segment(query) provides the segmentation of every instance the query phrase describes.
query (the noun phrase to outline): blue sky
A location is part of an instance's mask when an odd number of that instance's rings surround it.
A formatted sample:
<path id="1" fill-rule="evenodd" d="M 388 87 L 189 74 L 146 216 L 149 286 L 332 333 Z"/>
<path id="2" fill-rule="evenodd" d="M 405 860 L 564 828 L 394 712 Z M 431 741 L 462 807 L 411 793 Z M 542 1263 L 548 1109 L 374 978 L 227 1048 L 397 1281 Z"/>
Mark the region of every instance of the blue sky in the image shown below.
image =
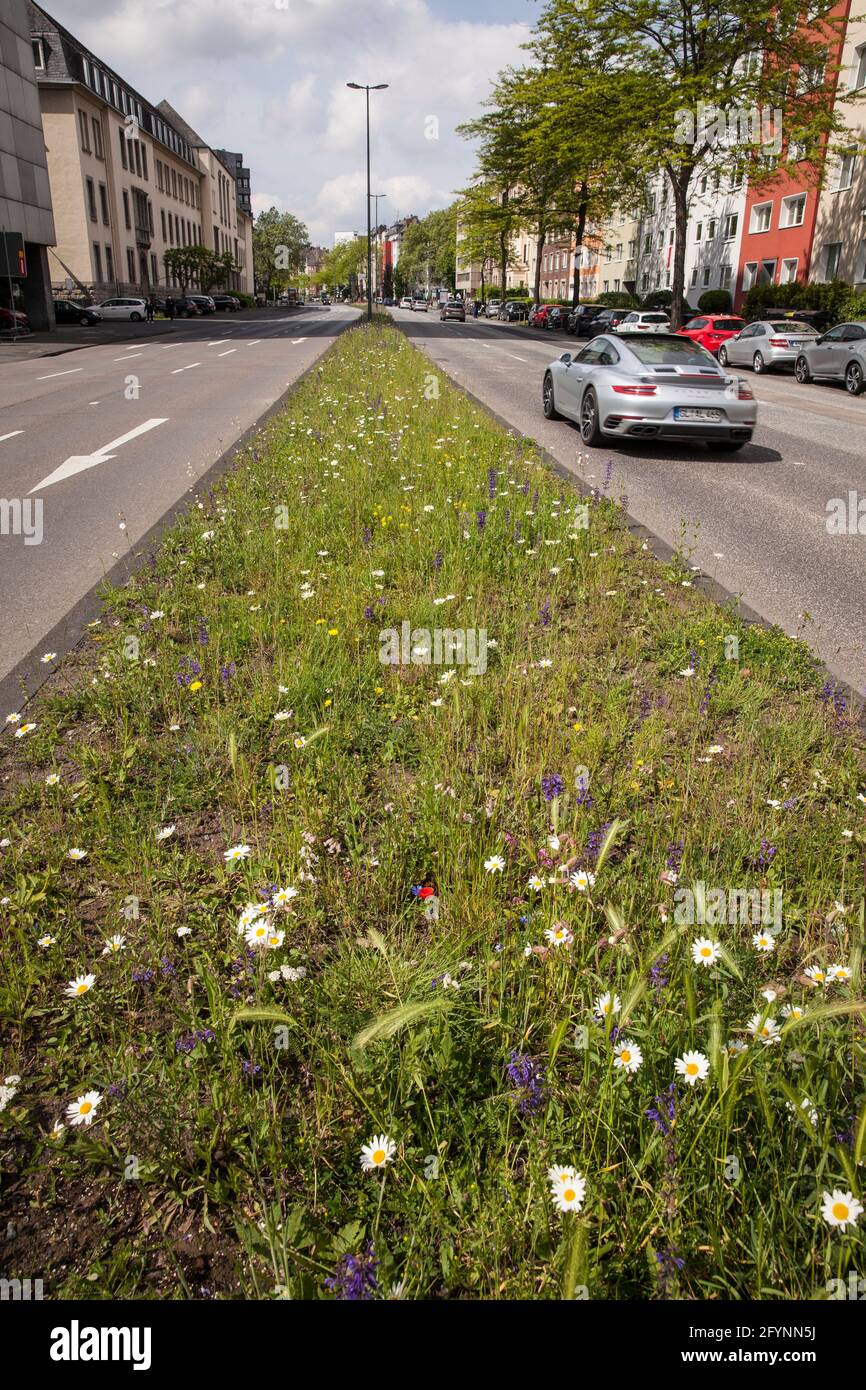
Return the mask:
<path id="1" fill-rule="evenodd" d="M 308 225 L 312 242 L 331 245 L 335 231 L 360 230 L 365 224 L 364 95 L 346 90 L 346 81 L 389 82 L 389 90 L 373 96 L 373 191 L 388 194 L 379 207 L 382 220 L 445 205 L 472 175 L 472 149 L 454 133 L 455 124 L 476 114 L 500 68 L 522 60 L 521 48 L 540 6 L 533 0 L 179 0 L 47 0 L 43 7 L 154 102 L 166 97 L 212 146 L 242 150 L 251 168 L 255 209 L 276 205 L 297 215 Z"/>

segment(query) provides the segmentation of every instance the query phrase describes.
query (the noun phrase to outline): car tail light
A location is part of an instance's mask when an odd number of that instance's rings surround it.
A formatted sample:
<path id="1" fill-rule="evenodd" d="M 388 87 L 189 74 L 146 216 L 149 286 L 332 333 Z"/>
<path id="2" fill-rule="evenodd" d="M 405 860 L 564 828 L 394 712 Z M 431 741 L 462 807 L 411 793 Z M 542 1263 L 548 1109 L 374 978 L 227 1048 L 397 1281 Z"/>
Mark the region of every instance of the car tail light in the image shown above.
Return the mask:
<path id="1" fill-rule="evenodd" d="M 657 385 L 612 385 L 613 391 L 620 394 L 636 396 L 651 396 L 656 394 L 658 390 Z"/>
<path id="2" fill-rule="evenodd" d="M 788 340 L 784 338 L 769 338 L 769 345 L 775 347 L 785 347 L 789 346 Z"/>
<path id="3" fill-rule="evenodd" d="M 737 397 L 741 400 L 754 400 L 753 392 L 750 383 L 743 379 L 738 379 L 737 386 Z"/>

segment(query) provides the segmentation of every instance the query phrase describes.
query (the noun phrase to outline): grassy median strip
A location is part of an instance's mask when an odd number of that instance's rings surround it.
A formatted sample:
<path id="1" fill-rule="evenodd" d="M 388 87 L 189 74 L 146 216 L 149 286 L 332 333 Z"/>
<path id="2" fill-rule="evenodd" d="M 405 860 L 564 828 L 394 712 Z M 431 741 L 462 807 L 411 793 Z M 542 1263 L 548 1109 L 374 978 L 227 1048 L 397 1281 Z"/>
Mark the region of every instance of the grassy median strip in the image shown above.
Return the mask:
<path id="1" fill-rule="evenodd" d="M 857 1268 L 866 1123 L 861 962 L 866 771 L 859 728 L 800 642 L 743 624 L 694 589 L 685 557 L 662 568 L 630 535 L 604 484 L 587 500 L 553 478 L 529 441 L 513 440 L 454 389 L 394 328 L 349 330 L 217 489 L 174 528 L 131 584 L 110 594 L 90 651 L 67 662 L 34 712 L 11 712 L 2 760 L 2 1155 L 8 1275 L 42 1273 L 47 1297 L 810 1297 Z"/>

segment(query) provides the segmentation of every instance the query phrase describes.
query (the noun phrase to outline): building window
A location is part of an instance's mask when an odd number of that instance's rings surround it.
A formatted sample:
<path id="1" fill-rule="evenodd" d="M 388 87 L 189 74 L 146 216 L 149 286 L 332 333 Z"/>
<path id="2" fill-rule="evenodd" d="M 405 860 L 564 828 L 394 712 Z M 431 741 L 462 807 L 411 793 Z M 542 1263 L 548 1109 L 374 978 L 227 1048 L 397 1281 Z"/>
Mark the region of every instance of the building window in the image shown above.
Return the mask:
<path id="1" fill-rule="evenodd" d="M 161 222 L 162 238 L 165 243 L 167 240 L 166 216 L 165 209 L 161 209 Z"/>
<path id="2" fill-rule="evenodd" d="M 694 286 L 697 284 L 698 270 L 697 266 L 692 268 L 691 281 L 691 285 Z"/>
<path id="3" fill-rule="evenodd" d="M 142 174 L 141 145 L 137 139 L 131 142 L 135 165 L 135 171 L 140 178 Z"/>
<path id="4" fill-rule="evenodd" d="M 708 226 L 708 238 L 711 240 L 716 237 L 718 224 L 717 219 L 710 219 Z"/>
<path id="5" fill-rule="evenodd" d="M 149 180 L 147 153 L 147 147 L 143 144 L 140 145 L 143 170 L 143 179 L 148 182 Z"/>
<path id="6" fill-rule="evenodd" d="M 79 111 L 78 116 L 81 148 L 83 152 L 90 154 L 91 150 L 90 144 L 89 129 L 87 114 L 83 111 Z"/>
<path id="7" fill-rule="evenodd" d="M 772 284 L 775 278 L 776 266 L 777 263 L 775 259 L 769 259 L 761 262 L 759 276 L 759 283 L 764 284 Z"/>
<path id="8" fill-rule="evenodd" d="M 102 282 L 103 278 L 102 267 L 102 261 L 101 248 L 99 243 L 93 242 L 93 248 L 95 276 L 97 282 Z"/>
<path id="9" fill-rule="evenodd" d="M 127 266 L 128 278 L 130 282 L 134 282 L 136 277 L 134 252 L 131 248 L 127 248 L 126 254 L 127 256 Z"/>
<path id="10" fill-rule="evenodd" d="M 94 222 L 98 221 L 95 190 L 95 186 L 93 180 L 87 176 L 86 181 L 87 196 L 90 219 Z"/>
<path id="11" fill-rule="evenodd" d="M 730 285 L 732 277 L 732 265 L 723 263 L 720 267 L 720 287 L 725 288 Z"/>
<path id="12" fill-rule="evenodd" d="M 105 256 L 106 272 L 108 281 L 114 281 L 114 272 L 113 253 L 110 245 L 105 245 Z"/>
<path id="13" fill-rule="evenodd" d="M 795 283 L 797 276 L 798 258 L 787 258 L 782 261 L 780 280 L 781 284 Z"/>
<path id="14" fill-rule="evenodd" d="M 703 223 L 699 221 L 696 225 L 695 234 L 695 239 L 698 243 L 701 241 L 703 232 Z"/>
<path id="15" fill-rule="evenodd" d="M 123 190 L 124 221 L 127 229 L 131 229 L 132 225 L 130 211 L 130 204 L 128 190 Z"/>
<path id="16" fill-rule="evenodd" d="M 724 240 L 733 240 L 736 236 L 738 228 L 738 213 L 731 213 L 725 218 L 724 235 Z"/>
<path id="17" fill-rule="evenodd" d="M 93 117 L 92 122 L 94 145 L 94 152 L 96 157 L 101 160 L 104 159 L 104 155 L 102 133 L 101 123 L 97 117 Z"/>
<path id="18" fill-rule="evenodd" d="M 104 225 L 110 225 L 109 209 L 107 191 L 106 185 L 100 183 L 99 187 L 100 203 L 102 218 Z"/>
<path id="19" fill-rule="evenodd" d="M 37 71 L 41 72 L 45 70 L 45 53 L 43 39 L 37 39 L 32 41 L 32 46 L 34 65 Z"/>
<path id="20" fill-rule="evenodd" d="M 824 278 L 829 281 L 837 277 L 842 248 L 842 242 L 826 243 L 824 249 Z"/>
<path id="21" fill-rule="evenodd" d="M 703 286 L 707 288 L 710 284 L 711 276 L 711 267 L 708 266 L 704 268 L 703 275 Z"/>
<path id="22" fill-rule="evenodd" d="M 866 86 L 866 44 L 857 47 L 855 51 L 855 64 L 854 88 L 859 89 Z"/>
<path id="23" fill-rule="evenodd" d="M 843 154 L 838 163 L 837 176 L 835 186 L 835 191 L 842 191 L 851 188 L 853 181 L 856 162 L 856 152 L 848 151 Z"/>
<path id="24" fill-rule="evenodd" d="M 781 226 L 787 228 L 799 226 L 803 224 L 805 214 L 806 194 L 798 194 L 782 199 L 782 209 Z"/>
<path id="25" fill-rule="evenodd" d="M 744 291 L 748 291 L 755 283 L 757 271 L 757 262 L 748 262 L 744 264 L 742 287 Z"/>
<path id="26" fill-rule="evenodd" d="M 752 210 L 752 214 L 749 218 L 749 232 L 769 232 L 771 221 L 773 221 L 773 203 L 756 203 Z"/>
<path id="27" fill-rule="evenodd" d="M 157 257 L 155 253 L 151 253 L 151 278 L 153 283 L 156 284 L 159 278 L 158 263 Z"/>
<path id="28" fill-rule="evenodd" d="M 177 174 L 176 170 L 172 167 L 171 174 L 172 195 L 176 198 L 178 195 Z"/>

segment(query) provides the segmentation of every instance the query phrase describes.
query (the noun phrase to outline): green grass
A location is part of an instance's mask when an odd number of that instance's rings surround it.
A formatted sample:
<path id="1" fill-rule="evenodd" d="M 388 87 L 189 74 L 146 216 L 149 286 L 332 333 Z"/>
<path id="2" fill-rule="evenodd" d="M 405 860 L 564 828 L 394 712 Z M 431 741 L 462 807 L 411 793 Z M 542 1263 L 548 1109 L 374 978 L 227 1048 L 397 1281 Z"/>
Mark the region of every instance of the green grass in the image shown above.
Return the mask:
<path id="1" fill-rule="evenodd" d="M 692 588 L 684 557 L 662 567 L 632 539 L 604 489 L 588 503 L 550 474 L 530 441 L 515 441 L 447 384 L 395 329 L 379 325 L 347 332 L 215 491 L 170 532 L 134 581 L 107 595 L 104 617 L 26 718 L 37 728 L 4 744 L 0 1076 L 21 1075 L 0 1119 L 4 1216 L 14 1225 L 4 1273 L 44 1277 L 47 1297 L 332 1297 L 324 1282 L 345 1255 L 375 1248 L 378 1296 L 503 1298 L 823 1298 L 828 1280 L 862 1267 L 862 1221 L 842 1234 L 821 1219 L 822 1190 L 862 1192 L 864 1137 L 863 921 L 864 753 L 856 721 L 834 707 L 805 645 L 743 624 Z M 481 628 L 494 640 L 483 676 L 429 664 L 382 665 L 379 630 Z M 748 921 L 702 927 L 679 921 L 677 891 L 781 890 L 784 913 L 770 955 L 757 952 Z M 278 949 L 245 951 L 237 917 L 276 885 L 299 890 L 272 923 L 285 937 Z M 556 1211 L 547 1186 L 549 1165 L 574 1165 L 587 1181 L 581 1213 Z M 50 1133 L 72 1100 L 93 1089 L 102 1096 L 92 1124 Z M 397 1145 L 384 1173 L 361 1172 L 360 1146 L 381 1133 Z M 636 1075 L 613 1068 L 612 1022 L 644 1053 Z M 708 1079 L 687 1087 L 673 1065 L 690 1048 L 709 1057 Z M 776 1045 L 752 1042 L 748 1018 L 765 1011 L 785 1028 Z M 666 1135 L 646 1113 L 676 1080 L 675 1117 Z M 695 937 L 718 940 L 724 955 L 711 970 L 691 962 Z M 851 981 L 813 986 L 807 966 L 849 965 Z M 606 990 L 621 997 L 621 1013 L 602 1024 L 593 1003 Z M 66 982 L 92 972 L 96 985 L 78 1000 L 64 997 Z M 435 886 L 440 914 L 431 920 L 411 888 Z M 559 866 L 596 875 L 589 892 L 571 889 Z M 535 1078 L 527 1091 L 506 1070 L 517 1053 Z M 548 947 L 545 931 L 566 922 L 572 944 Z M 796 1027 L 780 1011 L 791 1003 L 807 1008 Z M 557 775 L 563 790 L 547 801 L 541 781 Z M 231 865 L 223 852 L 239 843 L 251 854 Z M 791 1112 L 807 1098 L 817 1119 Z M 101 954 L 116 932 L 125 948 Z"/>

